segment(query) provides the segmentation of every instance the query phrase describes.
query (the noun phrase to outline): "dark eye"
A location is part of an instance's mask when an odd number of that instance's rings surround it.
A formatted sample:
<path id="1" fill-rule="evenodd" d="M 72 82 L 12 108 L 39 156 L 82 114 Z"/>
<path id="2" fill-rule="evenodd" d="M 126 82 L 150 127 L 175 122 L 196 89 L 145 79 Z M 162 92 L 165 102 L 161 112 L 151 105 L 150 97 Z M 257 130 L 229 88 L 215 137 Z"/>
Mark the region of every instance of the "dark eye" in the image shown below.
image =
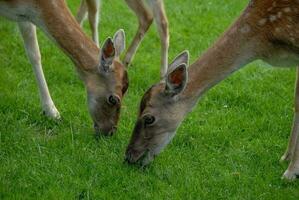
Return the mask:
<path id="1" fill-rule="evenodd" d="M 143 117 L 145 125 L 150 125 L 154 123 L 155 121 L 155 117 L 151 115 L 146 115 Z"/>
<path id="2" fill-rule="evenodd" d="M 119 97 L 118 97 L 114 95 L 110 95 L 108 98 L 108 103 L 111 105 L 116 106 L 114 105 L 119 104 L 120 100 Z"/>

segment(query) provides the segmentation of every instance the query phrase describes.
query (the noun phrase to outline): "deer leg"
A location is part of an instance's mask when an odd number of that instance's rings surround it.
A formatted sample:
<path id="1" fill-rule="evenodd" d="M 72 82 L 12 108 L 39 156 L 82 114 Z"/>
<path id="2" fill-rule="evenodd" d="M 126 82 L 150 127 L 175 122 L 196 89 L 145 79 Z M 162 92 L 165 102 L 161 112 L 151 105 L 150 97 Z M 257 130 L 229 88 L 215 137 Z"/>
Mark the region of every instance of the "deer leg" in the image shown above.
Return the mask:
<path id="1" fill-rule="evenodd" d="M 293 125 L 287 149 L 283 156 L 282 156 L 280 160 L 281 162 L 286 161 L 291 161 L 292 158 L 294 153 L 297 141 L 299 130 L 299 67 L 297 70 L 297 78 L 295 88 L 295 111 L 294 116 Z"/>
<path id="2" fill-rule="evenodd" d="M 283 175 L 282 179 L 293 180 L 299 177 L 299 139 L 298 135 L 299 129 L 299 70 L 297 67 L 297 77 L 295 93 L 295 107 L 294 122 L 292 132 L 289 141 L 288 147 L 285 153 L 282 157 L 281 160 L 286 160 L 290 161 L 288 168 Z"/>
<path id="3" fill-rule="evenodd" d="M 93 41 L 95 42 L 98 47 L 99 47 L 99 41 L 98 30 L 99 18 L 100 0 L 86 0 L 88 10 L 88 14 L 89 22 L 91 28 Z"/>
<path id="4" fill-rule="evenodd" d="M 161 46 L 161 64 L 160 73 L 162 79 L 165 75 L 166 75 L 168 66 L 168 58 L 169 38 L 169 33 L 167 16 L 166 16 L 164 7 L 163 0 L 152 0 L 151 2 L 153 13 L 154 18 L 158 28 L 159 36 L 160 34 Z"/>
<path id="5" fill-rule="evenodd" d="M 295 146 L 292 158 L 287 170 L 286 169 L 285 173 L 284 173 L 282 178 L 285 179 L 289 180 L 293 180 L 297 178 L 299 178 L 299 144 L 298 137 L 297 137 L 294 143 L 295 143 L 294 147 Z"/>
<path id="6" fill-rule="evenodd" d="M 148 10 L 146 6 L 142 0 L 126 0 L 127 5 L 132 9 L 136 15 L 138 19 L 139 23 L 139 26 L 134 38 L 127 51 L 125 56 L 124 61 L 125 66 L 129 66 L 138 48 L 140 43 L 143 39 L 150 26 L 151 25 L 153 20 L 152 13 Z"/>
<path id="7" fill-rule="evenodd" d="M 36 27 L 32 24 L 28 22 L 19 22 L 18 24 L 24 43 L 27 55 L 33 67 L 33 69 L 38 84 L 40 96 L 44 113 L 49 117 L 55 119 L 59 119 L 60 115 L 54 104 L 50 95 L 46 81 L 43 72 L 41 62 L 41 58 L 36 32 Z"/>
<path id="8" fill-rule="evenodd" d="M 87 5 L 86 0 L 82 0 L 78 11 L 77 14 L 77 18 L 76 16 L 77 21 L 80 25 L 82 27 L 84 21 L 87 15 Z"/>

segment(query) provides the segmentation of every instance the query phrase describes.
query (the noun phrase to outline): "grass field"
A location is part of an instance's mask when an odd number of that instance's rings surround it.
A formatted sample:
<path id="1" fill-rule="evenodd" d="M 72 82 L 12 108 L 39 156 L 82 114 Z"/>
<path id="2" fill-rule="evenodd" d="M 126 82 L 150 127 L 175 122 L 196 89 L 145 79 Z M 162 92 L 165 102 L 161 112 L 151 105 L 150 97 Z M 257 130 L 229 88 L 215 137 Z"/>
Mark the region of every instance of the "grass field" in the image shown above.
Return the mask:
<path id="1" fill-rule="evenodd" d="M 96 142 L 93 136 L 92 123 L 87 111 L 86 96 L 83 85 L 76 73 L 70 60 L 47 39 L 43 34 L 39 32 L 39 38 L 45 73 L 53 99 L 62 116 L 62 120 L 58 122 L 51 121 L 42 115 L 37 88 L 31 67 L 25 55 L 22 42 L 15 24 L 1 17 L 0 22 L 0 191 L 0 199 L 190 199 L 299 199 L 299 181 L 292 183 L 283 182 L 280 178 L 288 164 L 279 164 L 279 158 L 284 152 L 291 127 L 293 112 L 293 88 L 295 77 L 295 68 L 272 68 L 261 62 L 255 62 L 231 76 L 206 94 L 196 108 L 183 123 L 173 141 L 148 169 L 142 170 L 122 164 L 125 148 L 128 143 L 136 117 L 137 109 L 141 96 L 148 87 L 159 80 L 159 65 L 160 45 L 155 26 L 151 28 L 133 62 L 133 67 L 129 69 L 130 87 L 124 102 L 118 133 L 111 138 L 103 138 Z M 215 40 L 238 15 L 247 4 L 248 0 L 179 0 L 173 1 L 165 0 L 170 26 L 170 60 L 183 50 L 188 48 L 193 62 Z M 101 17 L 100 34 L 101 41 L 121 27 L 126 31 L 127 43 L 131 40 L 137 27 L 136 18 L 123 1 L 117 0 L 103 1 Z M 79 4 L 79 0 L 67 0 L 74 14 Z M 87 22 L 84 29 L 90 34 Z"/>

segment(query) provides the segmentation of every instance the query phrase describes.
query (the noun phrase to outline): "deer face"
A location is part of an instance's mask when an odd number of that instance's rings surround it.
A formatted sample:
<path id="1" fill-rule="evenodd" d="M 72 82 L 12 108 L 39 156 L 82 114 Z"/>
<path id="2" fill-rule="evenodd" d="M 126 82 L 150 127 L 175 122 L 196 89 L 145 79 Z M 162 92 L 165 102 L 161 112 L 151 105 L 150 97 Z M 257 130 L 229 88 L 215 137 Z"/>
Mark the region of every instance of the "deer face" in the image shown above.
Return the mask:
<path id="1" fill-rule="evenodd" d="M 149 164 L 154 158 L 154 156 L 158 155 L 174 136 L 177 128 L 181 122 L 185 114 L 184 104 L 179 101 L 179 95 L 185 88 L 187 80 L 187 76 L 188 52 L 183 52 L 170 64 L 169 69 L 164 81 L 161 82 L 151 87 L 144 95 L 141 102 L 138 118 L 129 144 L 127 148 L 125 160 L 129 163 L 138 163 L 143 166 Z"/>
<path id="2" fill-rule="evenodd" d="M 122 99 L 127 90 L 128 86 L 128 78 L 126 69 L 123 64 L 119 61 L 119 57 L 120 53 L 124 50 L 125 46 L 125 39 L 124 32 L 121 30 L 115 34 L 114 39 L 108 38 L 105 42 L 101 50 L 100 57 L 100 62 L 97 71 L 86 75 L 88 77 L 85 79 L 87 91 L 88 101 L 88 107 L 92 118 L 94 123 L 94 127 L 97 134 L 109 135 L 110 137 L 116 130 L 116 125 L 117 125 L 120 113 Z"/>

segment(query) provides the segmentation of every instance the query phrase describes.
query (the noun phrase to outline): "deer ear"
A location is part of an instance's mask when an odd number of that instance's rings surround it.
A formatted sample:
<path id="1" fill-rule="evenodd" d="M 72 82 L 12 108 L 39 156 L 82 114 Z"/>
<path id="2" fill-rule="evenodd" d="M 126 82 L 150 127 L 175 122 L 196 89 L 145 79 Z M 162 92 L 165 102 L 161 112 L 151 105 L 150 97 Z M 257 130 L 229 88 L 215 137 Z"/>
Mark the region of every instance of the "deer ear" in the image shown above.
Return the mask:
<path id="1" fill-rule="evenodd" d="M 101 50 L 100 57 L 100 66 L 99 64 L 100 70 L 104 70 L 105 72 L 109 71 L 110 66 L 111 66 L 113 61 L 115 57 L 115 49 L 114 44 L 111 38 L 107 38 Z"/>
<path id="2" fill-rule="evenodd" d="M 178 66 L 182 64 L 185 64 L 187 67 L 189 64 L 189 52 L 186 50 L 184 51 L 177 56 L 169 66 L 168 68 L 169 70 L 167 71 L 170 71 Z"/>
<path id="3" fill-rule="evenodd" d="M 123 29 L 119 29 L 121 30 L 118 30 L 115 34 L 113 38 L 113 41 L 116 52 L 116 56 L 120 56 L 120 54 L 124 51 L 125 47 L 125 33 Z"/>
<path id="4" fill-rule="evenodd" d="M 168 73 L 166 77 L 166 86 L 165 91 L 167 94 L 171 94 L 171 96 L 177 95 L 178 94 L 184 90 L 187 83 L 187 75 L 188 77 L 187 70 L 187 65 L 184 63 L 182 63 L 170 71 Z"/>

